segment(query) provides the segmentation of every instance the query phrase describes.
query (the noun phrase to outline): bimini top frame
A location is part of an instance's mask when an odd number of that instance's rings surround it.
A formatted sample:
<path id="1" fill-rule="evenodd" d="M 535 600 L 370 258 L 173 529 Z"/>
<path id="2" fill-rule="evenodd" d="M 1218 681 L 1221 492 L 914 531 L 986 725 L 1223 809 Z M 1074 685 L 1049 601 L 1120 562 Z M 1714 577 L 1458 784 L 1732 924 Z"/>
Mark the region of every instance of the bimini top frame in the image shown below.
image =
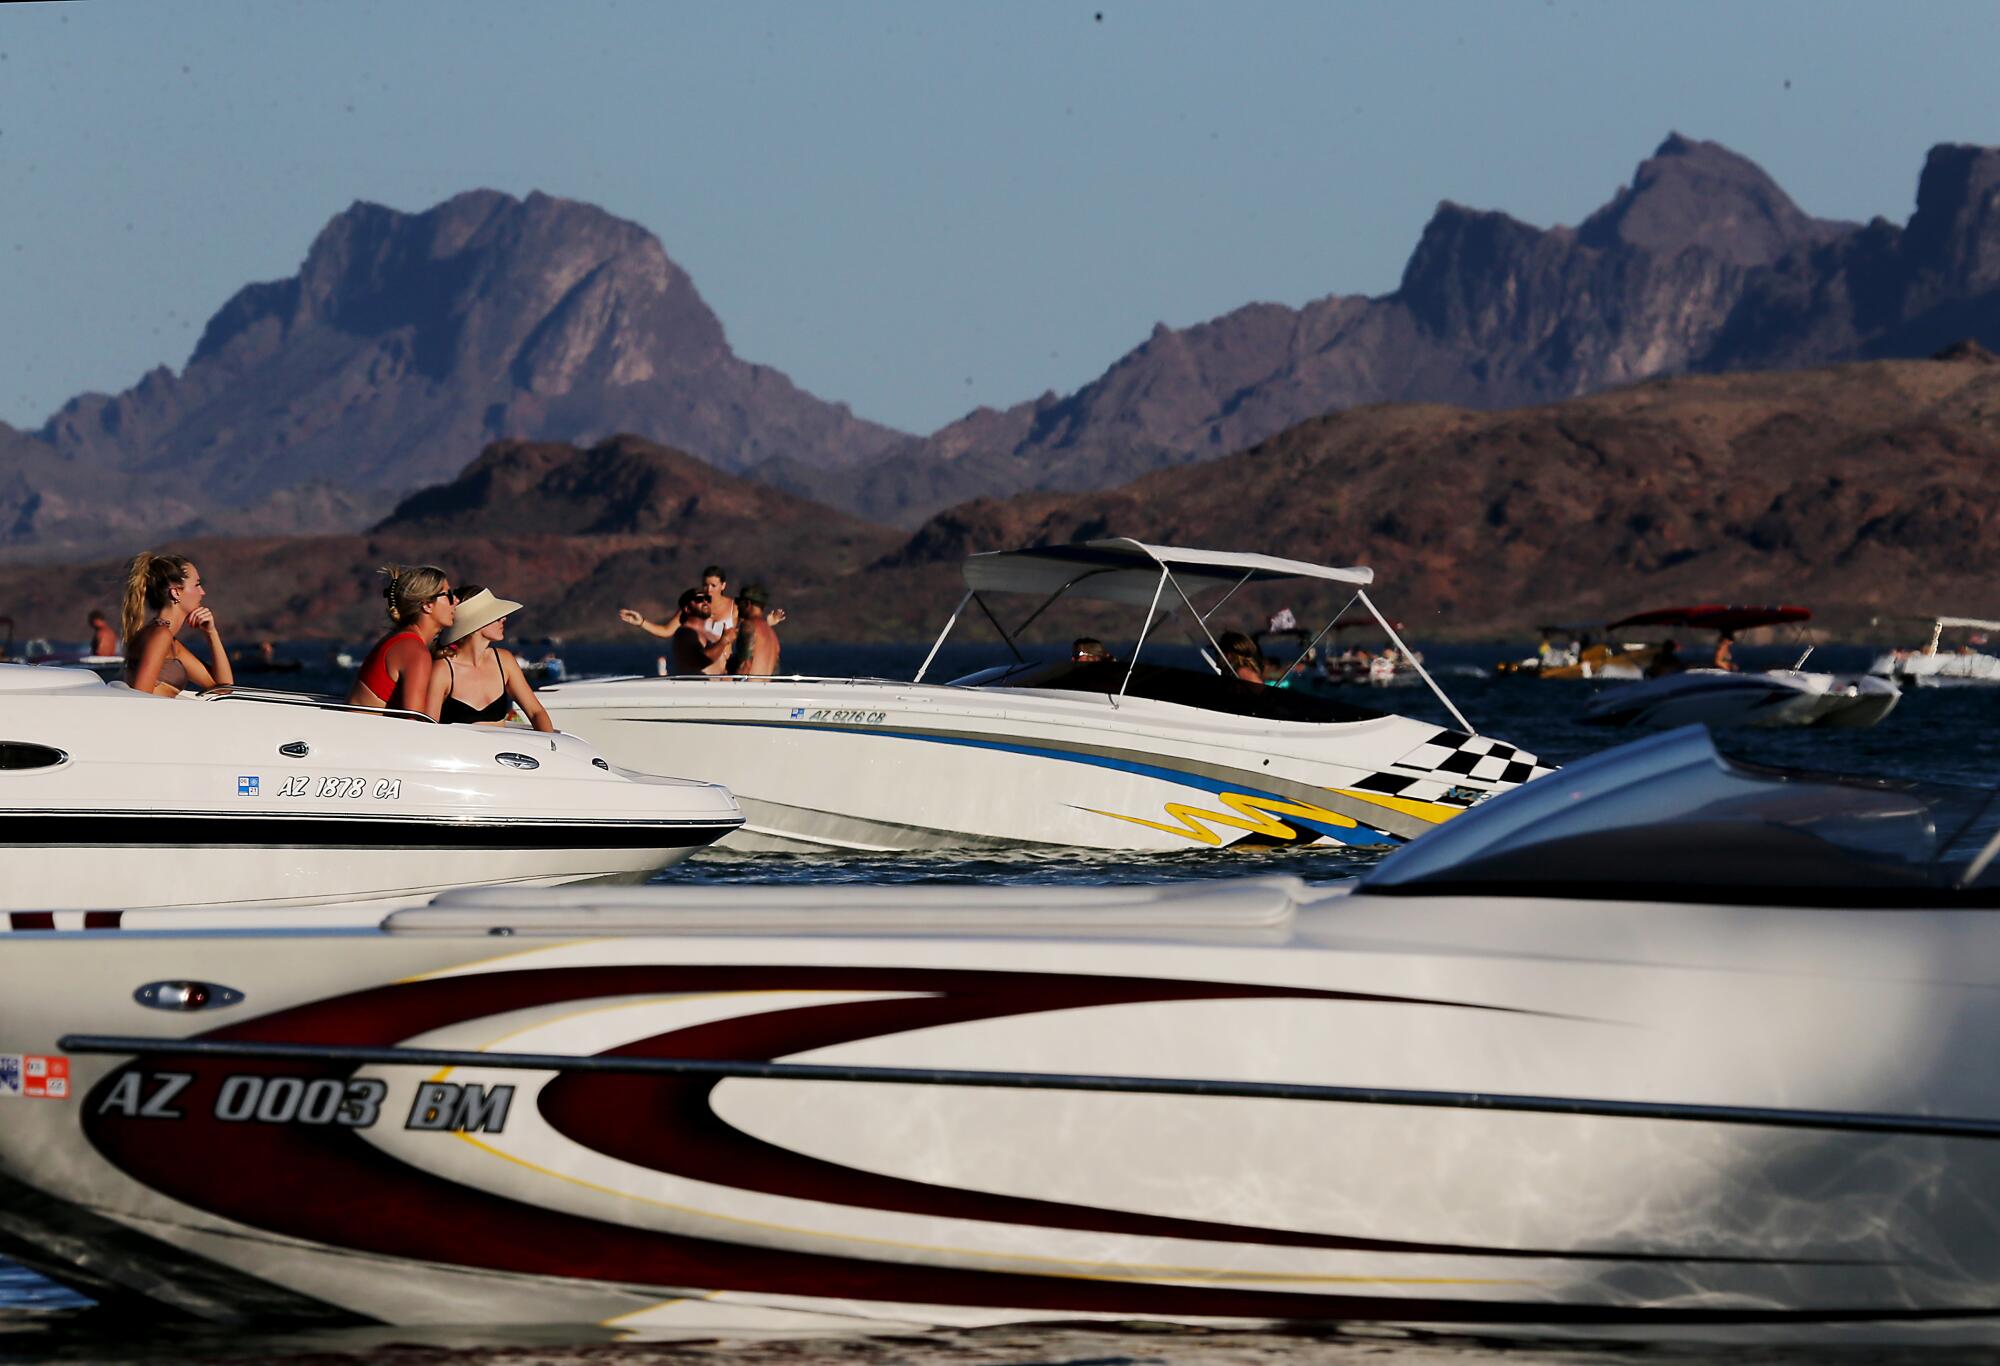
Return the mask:
<path id="1" fill-rule="evenodd" d="M 1373 570 L 1364 566 L 1335 567 L 1253 553 L 1152 545 L 1127 537 L 970 555 L 964 563 L 965 592 L 912 681 L 921 682 L 968 604 L 976 604 L 1000 634 L 1017 660 L 1026 661 L 1015 640 L 1057 599 L 1066 596 L 1147 607 L 1147 616 L 1118 696 L 1122 698 L 1150 631 L 1161 614 L 1185 611 L 1184 623 L 1215 651 L 1204 658 L 1218 674 L 1223 653 L 1208 623 L 1244 584 L 1307 579 L 1354 585 L 1355 594 L 1461 726 L 1470 733 L 1474 729 L 1444 694 L 1362 589 L 1373 581 Z M 984 599 L 987 593 L 1041 594 L 1043 601 L 1010 632 Z M 1205 610 L 1195 607 L 1193 595 L 1218 590 L 1221 596 Z"/>

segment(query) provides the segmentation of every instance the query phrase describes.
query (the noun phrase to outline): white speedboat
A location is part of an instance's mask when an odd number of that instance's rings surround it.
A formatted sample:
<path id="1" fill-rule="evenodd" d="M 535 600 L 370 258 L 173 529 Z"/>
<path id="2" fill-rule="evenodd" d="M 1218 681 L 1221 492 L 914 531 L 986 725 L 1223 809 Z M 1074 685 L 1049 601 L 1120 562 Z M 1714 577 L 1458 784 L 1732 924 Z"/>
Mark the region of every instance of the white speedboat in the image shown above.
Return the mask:
<path id="1" fill-rule="evenodd" d="M 2000 636 L 2000 622 L 1975 618 L 1942 616 L 1931 619 L 1931 634 L 1925 647 L 1915 650 L 1896 650 L 1879 655 L 1870 666 L 1869 674 L 1905 686 L 2000 686 L 2000 658 L 1974 647 L 1985 643 L 1989 635 Z M 1944 633 L 1947 629 L 1969 633 L 1962 644 L 1951 650 L 1940 650 Z"/>
<path id="2" fill-rule="evenodd" d="M 1939 845 L 1965 814 L 1948 794 L 1734 767 L 1692 730 L 1602 754 L 1482 807 L 1387 860 L 1350 895 L 1279 879 L 1100 889 L 865 886 L 470 890 L 351 931 L 240 930 L 240 913 L 132 912 L 121 929 L 19 934 L 0 953 L 1 1246 L 78 1289 L 214 1318 L 344 1317 L 393 1323 L 600 1324 L 612 1332 L 708 1335 L 1096 1319 L 1229 1324 L 1360 1321 L 1444 1330 L 1651 1338 L 2000 1340 L 2000 1077 L 1989 1057 L 2000 1022 L 2000 904 L 1981 858 Z"/>
<path id="3" fill-rule="evenodd" d="M 85 670 L 0 665 L 0 861 L 0 928 L 30 928 L 73 918 L 113 918 L 130 907 L 221 903 L 324 905 L 371 899 L 422 900 L 442 889 L 476 883 L 548 884 L 600 878 L 639 879 L 734 830 L 742 816 L 727 791 L 716 786 L 615 770 L 584 741 L 515 727 L 437 726 L 422 718 L 355 709 L 295 694 L 228 689 L 164 699 L 105 682 Z"/>
<path id="4" fill-rule="evenodd" d="M 1878 677 L 1806 671 L 1805 665 L 1814 649 L 1809 643 L 1792 668 L 1757 672 L 1723 668 L 1676 669 L 1604 692 L 1588 702 L 1581 719 L 1595 725 L 1668 727 L 1691 724 L 1718 726 L 1862 728 L 1876 724 L 1898 705 L 1900 690 Z M 1610 624 L 1608 631 L 1642 627 L 1677 627 L 1716 632 L 1727 639 L 1742 631 L 1810 620 L 1808 609 L 1792 606 L 1757 607 L 1708 605 L 1654 610 Z M 1658 670 L 1661 656 L 1673 653 L 1661 646 L 1648 669 Z"/>
<path id="5" fill-rule="evenodd" d="M 1035 845 L 1168 851 L 1246 843 L 1389 843 L 1414 837 L 1488 796 L 1550 771 L 1531 754 L 1486 736 L 1380 712 L 1294 688 L 1261 687 L 1224 673 L 1210 623 L 1219 604 L 1196 608 L 1198 596 L 1228 596 L 1246 583 L 1301 579 L 1349 586 L 1407 658 L 1415 658 L 1361 590 L 1373 573 L 1243 553 L 1179 549 L 1120 539 L 971 556 L 963 567 L 968 590 L 914 682 L 818 678 L 629 678 L 560 684 L 539 693 L 554 721 L 635 770 L 687 772 L 728 785 L 748 817 L 730 847 L 805 850 L 908 850 L 987 845 Z M 1054 599 L 1064 596 L 1136 606 L 1146 612 L 1133 660 L 1033 662 L 1017 639 Z M 945 684 L 923 682 L 931 660 L 970 605 L 999 629 L 1013 661 Z M 1178 618 L 1209 662 L 1200 672 L 1141 661 L 1149 635 L 1167 617 Z M 1010 631 L 988 599 L 1026 593 L 1039 605 Z"/>

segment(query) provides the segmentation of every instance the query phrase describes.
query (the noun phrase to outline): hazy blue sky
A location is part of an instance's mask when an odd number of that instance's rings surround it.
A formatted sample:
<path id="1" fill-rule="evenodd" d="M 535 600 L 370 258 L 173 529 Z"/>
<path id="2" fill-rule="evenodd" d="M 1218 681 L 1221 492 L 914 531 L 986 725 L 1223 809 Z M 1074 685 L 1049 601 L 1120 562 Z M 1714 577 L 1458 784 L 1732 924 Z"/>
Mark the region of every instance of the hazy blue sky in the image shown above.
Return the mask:
<path id="1" fill-rule="evenodd" d="M 1439 199 L 1501 209 L 1535 224 L 1574 223 L 1611 195 L 1670 130 L 1721 141 L 1763 165 L 1811 214 L 1906 220 L 1925 151 L 1937 141 L 2000 142 L 1991 66 L 2000 42 L 2000 5 L 1948 3 L 1327 3 L 650 3 L 646 1 L 305 3 L 295 0 L 101 1 L 0 7 L 0 420 L 34 426 L 76 391 L 125 388 L 154 363 L 183 366 L 207 317 L 244 283 L 292 274 L 324 221 L 358 198 L 417 212 L 472 186 L 584 198 L 654 230 L 721 317 L 735 350 L 872 419 L 925 432 L 981 403 L 999 406 L 1088 382 L 1160 321 L 1187 326 L 1245 303 L 1388 291 Z"/>

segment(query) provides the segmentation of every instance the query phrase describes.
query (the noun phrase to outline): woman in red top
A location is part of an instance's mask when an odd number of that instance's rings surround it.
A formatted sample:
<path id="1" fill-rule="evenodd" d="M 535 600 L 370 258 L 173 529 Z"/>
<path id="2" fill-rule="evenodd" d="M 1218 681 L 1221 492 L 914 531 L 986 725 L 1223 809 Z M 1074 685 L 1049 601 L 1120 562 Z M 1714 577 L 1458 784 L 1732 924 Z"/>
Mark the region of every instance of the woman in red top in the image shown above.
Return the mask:
<path id="1" fill-rule="evenodd" d="M 433 665 L 432 645 L 442 630 L 454 624 L 457 595 L 444 572 L 433 566 L 387 566 L 380 570 L 389 580 L 383 591 L 393 629 L 378 642 L 366 657 L 346 701 L 351 705 L 414 711 L 438 719 L 430 701 L 430 678 Z"/>

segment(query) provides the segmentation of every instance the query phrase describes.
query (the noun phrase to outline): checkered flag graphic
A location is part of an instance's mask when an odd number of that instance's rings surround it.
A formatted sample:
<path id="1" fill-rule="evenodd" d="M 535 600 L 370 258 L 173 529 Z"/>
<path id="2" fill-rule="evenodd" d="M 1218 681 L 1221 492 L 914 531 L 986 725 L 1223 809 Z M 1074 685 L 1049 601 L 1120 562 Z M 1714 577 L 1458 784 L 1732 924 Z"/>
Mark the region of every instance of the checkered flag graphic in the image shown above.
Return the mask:
<path id="1" fill-rule="evenodd" d="M 1449 787 L 1465 779 L 1500 785 L 1515 785 L 1555 771 L 1555 767 L 1538 761 L 1537 757 L 1505 742 L 1441 728 L 1435 734 L 1394 762 L 1392 770 L 1363 781 L 1356 787 L 1423 800 L 1449 800 Z"/>

